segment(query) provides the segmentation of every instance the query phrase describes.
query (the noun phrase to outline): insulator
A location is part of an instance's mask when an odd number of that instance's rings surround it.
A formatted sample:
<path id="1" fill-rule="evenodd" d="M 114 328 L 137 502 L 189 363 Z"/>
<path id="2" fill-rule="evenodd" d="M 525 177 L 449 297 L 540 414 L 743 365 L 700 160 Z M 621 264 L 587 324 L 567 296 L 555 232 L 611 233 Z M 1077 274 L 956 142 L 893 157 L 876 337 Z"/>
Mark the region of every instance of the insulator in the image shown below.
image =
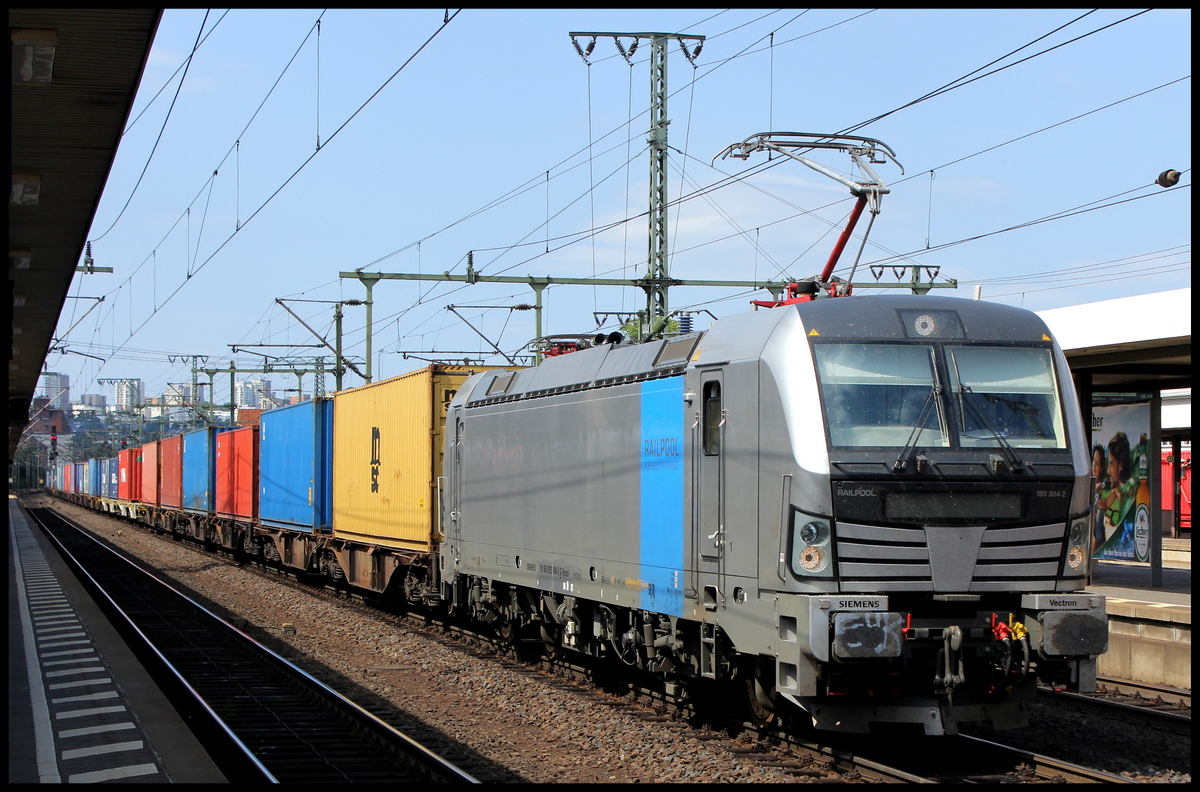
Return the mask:
<path id="1" fill-rule="evenodd" d="M 592 37 L 592 38 L 585 51 L 585 56 L 590 56 L 594 49 L 597 41 L 596 37 Z"/>
<path id="2" fill-rule="evenodd" d="M 635 38 L 628 51 L 628 55 L 631 59 L 636 52 L 639 43 L 639 39 Z"/>
<path id="3" fill-rule="evenodd" d="M 1167 170 L 1160 174 L 1156 181 L 1156 183 L 1165 188 L 1174 187 L 1179 181 L 1181 176 L 1180 171 L 1172 170 Z"/>
<path id="4" fill-rule="evenodd" d="M 691 314 L 682 314 L 679 318 L 679 331 L 682 333 L 690 333 L 692 330 L 692 324 L 693 318 Z"/>

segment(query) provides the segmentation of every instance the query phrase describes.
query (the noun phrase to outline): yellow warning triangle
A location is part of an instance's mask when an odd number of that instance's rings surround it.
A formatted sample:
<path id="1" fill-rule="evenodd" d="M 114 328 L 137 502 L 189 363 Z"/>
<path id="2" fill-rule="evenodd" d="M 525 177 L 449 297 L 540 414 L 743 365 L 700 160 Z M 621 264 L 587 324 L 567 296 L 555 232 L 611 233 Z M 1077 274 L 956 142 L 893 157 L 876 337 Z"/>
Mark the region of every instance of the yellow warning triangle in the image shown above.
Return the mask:
<path id="1" fill-rule="evenodd" d="M 1053 340 L 1047 335 L 1048 334 L 1043 333 L 1042 338 L 1042 340 L 1049 341 Z"/>
<path id="2" fill-rule="evenodd" d="M 811 336 L 819 336 L 818 330 L 814 329 L 810 331 L 808 335 Z"/>

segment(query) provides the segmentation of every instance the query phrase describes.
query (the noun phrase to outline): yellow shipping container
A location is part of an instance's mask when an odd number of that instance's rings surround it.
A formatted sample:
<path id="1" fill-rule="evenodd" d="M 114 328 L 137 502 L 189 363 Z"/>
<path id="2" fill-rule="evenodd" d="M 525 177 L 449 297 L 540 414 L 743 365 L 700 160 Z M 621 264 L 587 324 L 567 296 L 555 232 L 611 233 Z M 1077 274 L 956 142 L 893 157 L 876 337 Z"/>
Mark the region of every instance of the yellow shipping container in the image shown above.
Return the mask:
<path id="1" fill-rule="evenodd" d="M 435 364 L 407 374 L 334 394 L 333 447 L 333 533 L 336 538 L 422 552 L 430 552 L 437 537 L 437 479 L 442 475 L 443 437 L 448 405 L 461 384 L 473 373 L 497 367 L 467 367 Z"/>

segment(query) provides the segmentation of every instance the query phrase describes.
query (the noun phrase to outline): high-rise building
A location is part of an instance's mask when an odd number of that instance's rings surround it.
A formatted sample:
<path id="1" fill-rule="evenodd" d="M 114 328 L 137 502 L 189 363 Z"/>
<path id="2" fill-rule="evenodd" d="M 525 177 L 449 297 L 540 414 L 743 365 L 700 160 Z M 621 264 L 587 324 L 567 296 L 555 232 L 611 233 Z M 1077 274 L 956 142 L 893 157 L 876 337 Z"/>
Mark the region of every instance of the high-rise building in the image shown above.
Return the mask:
<path id="1" fill-rule="evenodd" d="M 103 410 L 107 405 L 107 400 L 104 395 L 96 394 L 83 394 L 81 397 L 81 403 L 84 405 L 101 410 Z"/>
<path id="2" fill-rule="evenodd" d="M 43 372 L 41 376 L 41 390 L 39 395 L 49 400 L 50 409 L 66 410 L 70 405 L 69 376 L 52 372 Z"/>
<path id="3" fill-rule="evenodd" d="M 116 406 L 119 410 L 126 411 L 132 410 L 143 403 L 143 385 L 141 379 L 119 379 L 114 381 L 115 401 Z"/>
<path id="4" fill-rule="evenodd" d="M 194 403 L 191 383 L 168 383 L 168 387 L 164 393 L 165 404 L 174 406 L 191 405 Z"/>
<path id="5" fill-rule="evenodd" d="M 274 396 L 271 381 L 263 379 L 251 379 L 235 384 L 235 401 L 237 406 L 255 409 L 274 407 L 272 400 Z"/>

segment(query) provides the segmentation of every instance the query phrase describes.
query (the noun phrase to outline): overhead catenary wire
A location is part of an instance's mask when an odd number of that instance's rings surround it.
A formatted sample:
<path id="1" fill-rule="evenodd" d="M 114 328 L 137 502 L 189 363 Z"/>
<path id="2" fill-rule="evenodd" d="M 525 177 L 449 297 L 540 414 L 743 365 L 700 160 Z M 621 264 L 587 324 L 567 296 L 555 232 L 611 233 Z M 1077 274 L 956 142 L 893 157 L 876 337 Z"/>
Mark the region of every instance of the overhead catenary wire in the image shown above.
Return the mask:
<path id="1" fill-rule="evenodd" d="M 545 245 L 541 246 L 547 248 L 547 252 L 548 252 L 548 248 L 550 248 L 550 243 L 551 239 L 546 239 L 545 241 Z M 689 196 L 689 200 L 691 198 L 699 197 L 703 197 L 702 193 L 701 196 Z M 626 224 L 625 228 L 628 229 L 629 227 L 628 221 L 624 221 L 627 223 Z M 503 248 L 492 248 L 492 250 L 503 250 Z M 635 218 L 629 218 L 629 220 L 636 220 L 636 216 Z M 548 222 L 547 224 L 547 238 L 548 238 Z M 674 251 L 673 255 L 674 254 L 676 254 L 680 251 Z M 544 174 L 540 174 L 538 175 L 543 175 L 549 172 L 544 172 Z M 628 212 L 625 212 L 626 215 L 628 215 Z M 593 221 L 593 227 L 595 223 Z M 560 248 L 556 248 L 557 251 Z M 693 248 L 689 248 L 690 251 Z M 520 266 L 520 263 L 516 264 Z M 548 178 L 547 180 L 546 179 L 548 185 Z M 970 155 L 973 156 L 977 156 L 975 155 Z M 775 45 L 778 46 L 778 44 Z M 547 214 L 548 216 L 548 211 Z"/>
<path id="2" fill-rule="evenodd" d="M 190 53 L 166 81 L 132 121 L 126 126 L 122 133 L 122 137 L 127 134 L 154 104 L 157 99 L 174 80 L 174 79 L 190 62 L 192 56 Z M 208 39 L 230 12 L 228 8 L 201 39 L 196 49 L 203 46 Z"/>
<path id="3" fill-rule="evenodd" d="M 195 54 L 199 46 L 205 23 L 207 22 L 209 12 L 206 11 L 197 39 L 188 58 L 180 81 L 151 151 L 139 176 L 124 205 L 108 229 L 96 237 L 92 238 L 92 241 L 98 241 L 104 238 L 116 225 L 130 204 L 147 171 L 157 149 L 183 85 Z"/>
<path id="4" fill-rule="evenodd" d="M 314 157 L 327 147 L 329 143 L 357 117 L 367 105 L 437 37 L 462 10 L 458 9 L 451 15 L 448 10 L 445 19 L 437 29 L 378 87 L 327 139 L 324 146 L 308 156 L 300 165 L 250 216 L 247 220 L 218 246 L 195 270 L 192 274 L 196 274 L 201 270 L 243 229 L 311 162 Z M 130 339 L 138 332 L 175 296 L 191 281 L 189 277 L 183 281 L 129 336 Z"/>

